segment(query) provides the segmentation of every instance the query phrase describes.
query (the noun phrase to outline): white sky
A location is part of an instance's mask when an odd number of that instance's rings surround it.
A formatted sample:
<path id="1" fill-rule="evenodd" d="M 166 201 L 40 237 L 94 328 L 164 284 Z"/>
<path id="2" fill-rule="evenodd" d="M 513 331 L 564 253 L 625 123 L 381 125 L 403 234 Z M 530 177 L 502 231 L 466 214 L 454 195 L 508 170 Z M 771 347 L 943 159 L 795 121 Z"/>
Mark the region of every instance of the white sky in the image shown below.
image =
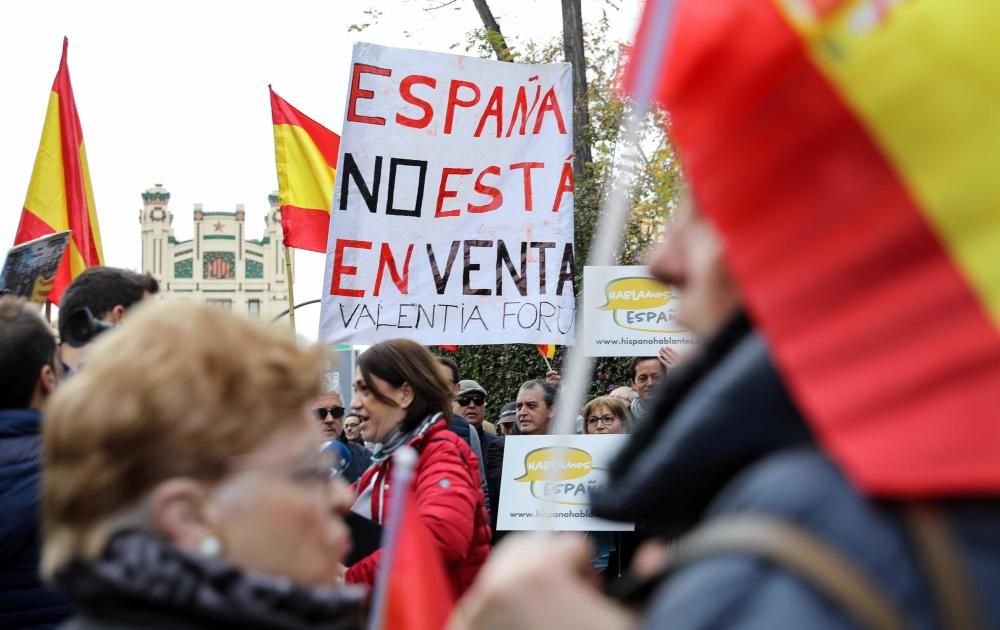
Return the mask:
<path id="1" fill-rule="evenodd" d="M 0 250 L 12 245 L 36 154 L 49 93 L 58 66 L 63 35 L 69 36 L 69 68 L 85 141 L 107 264 L 140 270 L 141 243 L 138 216 L 142 191 L 160 182 L 170 191 L 176 238 L 191 239 L 193 203 L 204 203 L 206 211 L 233 211 L 237 203 L 246 203 L 248 236 L 257 239 L 263 232 L 268 193 L 277 188 L 267 84 L 301 111 L 340 133 L 352 43 L 357 40 L 434 51 L 464 53 L 465 34 L 482 25 L 471 0 L 461 0 L 431 13 L 423 10 L 446 0 L 286 0 L 279 2 L 216 0 L 154 2 L 138 0 L 63 1 L 17 0 L 0 2 L 0 108 L 4 127 L 0 144 Z M 561 36 L 560 0 L 490 0 L 504 33 L 513 39 L 544 41 Z M 585 22 L 599 19 L 602 8 L 608 10 L 614 39 L 630 40 L 639 14 L 640 0 L 583 0 Z M 296 250 L 296 302 L 321 296 L 324 255 Z M 298 333 L 315 338 L 319 305 L 298 310 Z M 361 12 L 372 5 L 382 12 L 376 24 L 362 32 L 348 32 L 348 25 L 373 21 Z"/>

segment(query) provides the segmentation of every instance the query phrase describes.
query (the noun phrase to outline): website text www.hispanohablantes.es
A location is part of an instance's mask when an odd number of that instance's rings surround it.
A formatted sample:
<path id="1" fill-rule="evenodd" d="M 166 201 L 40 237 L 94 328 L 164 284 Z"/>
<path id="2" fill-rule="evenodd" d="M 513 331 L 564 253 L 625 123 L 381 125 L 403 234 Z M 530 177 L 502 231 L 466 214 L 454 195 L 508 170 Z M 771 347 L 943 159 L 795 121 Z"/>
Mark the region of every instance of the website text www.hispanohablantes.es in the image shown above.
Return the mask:
<path id="1" fill-rule="evenodd" d="M 581 518 L 592 518 L 593 515 L 590 509 L 582 509 L 576 510 L 572 509 L 568 509 L 556 512 L 550 512 L 537 509 L 533 511 L 517 512 L 508 512 L 509 516 L 513 518 Z"/>
<path id="2" fill-rule="evenodd" d="M 597 337 L 594 341 L 598 345 L 625 346 L 650 345 L 666 346 L 667 345 L 693 345 L 698 342 L 692 339 L 672 337 L 652 338 L 645 338 L 641 339 L 625 337 L 620 337 L 614 338 L 610 337 L 606 338 Z"/>

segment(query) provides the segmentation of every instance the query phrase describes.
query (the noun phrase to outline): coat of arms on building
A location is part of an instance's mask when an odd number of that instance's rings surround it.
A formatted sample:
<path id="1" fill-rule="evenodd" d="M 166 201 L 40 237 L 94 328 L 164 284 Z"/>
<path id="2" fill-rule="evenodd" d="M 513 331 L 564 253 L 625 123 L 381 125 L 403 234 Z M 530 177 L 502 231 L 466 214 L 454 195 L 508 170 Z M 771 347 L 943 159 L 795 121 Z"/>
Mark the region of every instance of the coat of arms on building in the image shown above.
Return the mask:
<path id="1" fill-rule="evenodd" d="M 203 278 L 207 279 L 230 280 L 234 280 L 236 271 L 235 256 L 234 252 L 204 252 L 203 257 Z"/>

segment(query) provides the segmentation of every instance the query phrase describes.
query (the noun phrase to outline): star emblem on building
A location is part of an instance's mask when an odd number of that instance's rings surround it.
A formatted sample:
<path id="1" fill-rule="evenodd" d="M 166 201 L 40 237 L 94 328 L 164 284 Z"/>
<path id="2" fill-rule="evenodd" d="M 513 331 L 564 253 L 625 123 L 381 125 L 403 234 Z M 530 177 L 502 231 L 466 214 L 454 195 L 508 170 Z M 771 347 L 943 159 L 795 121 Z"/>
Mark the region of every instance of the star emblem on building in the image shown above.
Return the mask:
<path id="1" fill-rule="evenodd" d="M 218 222 L 213 225 L 215 232 L 222 232 L 224 228 L 224 224 L 220 223 L 222 222 Z"/>

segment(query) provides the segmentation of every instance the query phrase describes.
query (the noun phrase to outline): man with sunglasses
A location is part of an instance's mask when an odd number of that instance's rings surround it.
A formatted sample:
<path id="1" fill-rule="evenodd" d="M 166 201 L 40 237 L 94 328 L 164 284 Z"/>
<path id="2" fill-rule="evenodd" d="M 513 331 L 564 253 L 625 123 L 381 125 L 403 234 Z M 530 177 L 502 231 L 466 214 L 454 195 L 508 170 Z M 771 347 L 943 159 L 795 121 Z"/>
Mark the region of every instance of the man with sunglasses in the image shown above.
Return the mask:
<path id="1" fill-rule="evenodd" d="M 313 412 L 320 423 L 321 432 L 327 440 L 340 440 L 345 410 L 341 396 L 335 392 L 329 392 L 316 398 L 313 403 Z"/>
<path id="2" fill-rule="evenodd" d="M 456 387 L 456 395 L 453 401 L 453 413 L 464 418 L 476 432 L 480 442 L 483 453 L 487 452 L 489 446 L 497 439 L 496 435 L 484 429 L 486 402 L 486 391 L 476 380 L 466 379 L 459 382 Z"/>
<path id="3" fill-rule="evenodd" d="M 320 424 L 320 428 L 324 443 L 331 441 L 339 441 L 345 445 L 350 456 L 342 472 L 344 479 L 351 483 L 357 480 L 370 464 L 370 453 L 364 445 L 346 438 L 342 432 L 345 411 L 342 398 L 338 392 L 330 391 L 314 399 L 312 406 L 313 413 Z"/>

